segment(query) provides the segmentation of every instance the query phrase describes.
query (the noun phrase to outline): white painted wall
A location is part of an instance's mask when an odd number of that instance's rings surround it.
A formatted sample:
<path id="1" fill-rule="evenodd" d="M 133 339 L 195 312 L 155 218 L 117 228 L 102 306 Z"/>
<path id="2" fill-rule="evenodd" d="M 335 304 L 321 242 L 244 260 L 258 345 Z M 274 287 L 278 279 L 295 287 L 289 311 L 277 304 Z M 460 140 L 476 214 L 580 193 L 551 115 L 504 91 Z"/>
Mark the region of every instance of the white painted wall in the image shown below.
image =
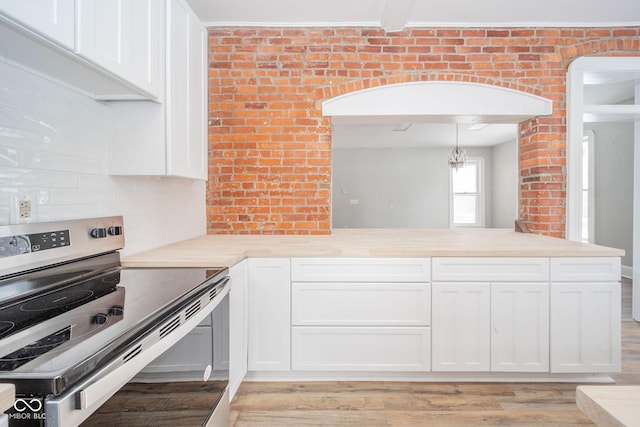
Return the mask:
<path id="1" fill-rule="evenodd" d="M 493 169 L 487 173 L 492 173 L 493 179 L 493 220 L 492 227 L 497 228 L 513 228 L 515 219 L 517 219 L 519 170 L 518 167 L 518 150 L 517 141 L 513 140 L 505 143 L 493 146 L 492 149 Z"/>
<path id="2" fill-rule="evenodd" d="M 592 129 L 595 134 L 595 244 L 618 248 L 625 250 L 626 254 L 622 259 L 622 265 L 632 267 L 633 251 L 633 210 L 634 126 L 633 122 L 616 122 L 612 123 L 585 123 L 585 129 Z"/>
<path id="3" fill-rule="evenodd" d="M 37 222 L 99 216 L 124 215 L 126 245 L 123 256 L 206 233 L 205 182 L 166 178 L 140 177 L 117 177 L 108 175 L 109 103 L 100 103 L 0 61 L 0 225 L 13 222 L 11 207 L 16 197 L 28 195 L 35 201 Z"/>
<path id="4" fill-rule="evenodd" d="M 332 227 L 340 228 L 449 228 L 449 167 L 446 161 L 451 148 L 391 148 L 367 149 L 333 148 Z M 485 203 L 486 227 L 498 226 L 512 228 L 516 211 L 518 178 L 517 171 L 517 157 L 514 153 L 510 165 L 497 175 L 503 180 L 496 183 L 494 177 L 493 149 L 489 147 L 466 149 L 469 157 L 484 157 L 486 194 Z M 510 194 L 513 199 L 508 201 L 496 201 L 494 183 L 499 185 L 501 194 Z M 500 159 L 507 158 L 514 148 L 498 149 Z M 502 206 L 514 206 L 511 210 L 513 216 L 506 221 L 508 214 Z M 496 207 L 502 213 L 501 218 L 497 221 L 493 218 Z M 509 186 L 514 187 L 509 191 L 505 188 Z M 512 174 L 513 167 L 517 173 Z"/>

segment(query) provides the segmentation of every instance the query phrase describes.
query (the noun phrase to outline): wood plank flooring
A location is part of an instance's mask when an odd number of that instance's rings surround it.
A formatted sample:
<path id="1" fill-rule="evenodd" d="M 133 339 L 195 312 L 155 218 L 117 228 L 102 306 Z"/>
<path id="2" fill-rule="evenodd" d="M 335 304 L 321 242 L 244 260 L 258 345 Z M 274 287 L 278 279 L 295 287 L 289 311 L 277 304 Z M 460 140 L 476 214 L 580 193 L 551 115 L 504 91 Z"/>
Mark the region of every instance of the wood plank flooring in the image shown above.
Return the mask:
<path id="1" fill-rule="evenodd" d="M 549 426 L 594 425 L 575 405 L 575 383 L 462 383 L 374 382 L 306 382 L 302 383 L 280 382 L 255 383 L 245 382 L 241 386 L 232 404 L 232 427 L 318 427 L 447 426 Z M 617 384 L 640 384 L 640 324 L 631 321 L 631 282 L 623 279 L 622 372 L 612 376 Z"/>

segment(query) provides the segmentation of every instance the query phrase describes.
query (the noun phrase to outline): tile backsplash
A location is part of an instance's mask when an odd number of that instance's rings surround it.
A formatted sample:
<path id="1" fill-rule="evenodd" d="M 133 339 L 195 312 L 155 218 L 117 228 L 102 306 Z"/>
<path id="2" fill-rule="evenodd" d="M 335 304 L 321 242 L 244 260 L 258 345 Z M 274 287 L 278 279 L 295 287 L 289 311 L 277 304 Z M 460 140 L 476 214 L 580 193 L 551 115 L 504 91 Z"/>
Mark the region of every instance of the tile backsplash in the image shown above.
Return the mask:
<path id="1" fill-rule="evenodd" d="M 126 240 L 125 255 L 206 233 L 205 216 L 205 182 L 173 178 L 112 176 L 108 174 L 109 104 L 96 101 L 4 62 L 0 61 L 0 225 L 24 221 L 17 216 L 19 200 L 30 200 L 32 207 L 32 221 L 37 222 L 99 216 L 124 215 Z"/>

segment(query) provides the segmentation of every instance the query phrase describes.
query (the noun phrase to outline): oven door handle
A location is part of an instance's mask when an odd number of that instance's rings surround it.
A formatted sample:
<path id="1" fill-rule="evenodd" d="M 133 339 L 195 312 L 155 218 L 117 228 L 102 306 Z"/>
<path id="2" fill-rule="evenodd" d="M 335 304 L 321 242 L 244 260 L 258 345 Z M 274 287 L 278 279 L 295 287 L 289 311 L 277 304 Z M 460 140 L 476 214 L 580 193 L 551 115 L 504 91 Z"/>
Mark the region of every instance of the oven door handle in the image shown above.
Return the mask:
<path id="1" fill-rule="evenodd" d="M 203 320 L 206 316 L 210 314 L 228 293 L 230 289 L 227 285 L 229 278 L 225 277 L 223 290 L 217 294 L 215 303 L 208 304 L 204 310 L 196 314 L 167 336 L 145 348 L 144 339 L 140 344 L 144 350 L 126 361 L 119 358 L 100 372 L 95 375 L 96 380 L 91 382 L 75 393 L 75 410 L 82 410 L 104 401 L 106 396 L 111 396 L 148 364 L 176 343 Z M 134 345 L 127 353 L 133 351 L 138 345 Z M 177 334 L 178 330 L 182 329 L 183 333 Z"/>

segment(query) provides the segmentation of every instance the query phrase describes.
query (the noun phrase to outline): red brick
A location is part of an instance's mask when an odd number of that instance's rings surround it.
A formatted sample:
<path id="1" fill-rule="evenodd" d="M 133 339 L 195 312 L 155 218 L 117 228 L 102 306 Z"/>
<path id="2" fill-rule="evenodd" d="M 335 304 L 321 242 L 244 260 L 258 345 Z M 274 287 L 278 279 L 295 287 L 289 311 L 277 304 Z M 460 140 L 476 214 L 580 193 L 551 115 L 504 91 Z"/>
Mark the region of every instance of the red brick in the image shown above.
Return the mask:
<path id="1" fill-rule="evenodd" d="M 207 188 L 207 225 L 209 233 L 268 234 L 330 234 L 331 122 L 321 114 L 322 101 L 343 94 L 387 84 L 420 81 L 457 81 L 490 84 L 543 96 L 553 101 L 553 115 L 520 124 L 520 216 L 534 232 L 563 237 L 566 223 L 566 67 L 575 57 L 583 55 L 640 55 L 640 27 L 598 28 L 418 28 L 389 33 L 376 28 L 212 28 L 209 32 L 209 180 Z"/>

